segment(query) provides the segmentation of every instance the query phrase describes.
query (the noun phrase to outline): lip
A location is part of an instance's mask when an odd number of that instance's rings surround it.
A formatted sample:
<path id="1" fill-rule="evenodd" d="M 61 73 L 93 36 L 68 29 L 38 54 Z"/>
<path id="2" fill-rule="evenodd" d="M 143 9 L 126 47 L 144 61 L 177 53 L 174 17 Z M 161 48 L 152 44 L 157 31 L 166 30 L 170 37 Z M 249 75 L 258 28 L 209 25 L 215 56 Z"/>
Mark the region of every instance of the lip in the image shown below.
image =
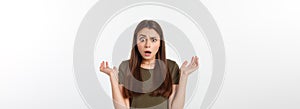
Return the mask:
<path id="1" fill-rule="evenodd" d="M 143 52 L 152 52 L 150 50 L 146 50 Z"/>
<path id="2" fill-rule="evenodd" d="M 149 50 L 145 50 L 144 53 L 145 56 L 150 56 L 152 52 Z M 150 52 L 150 53 L 149 54 L 149 52 Z"/>

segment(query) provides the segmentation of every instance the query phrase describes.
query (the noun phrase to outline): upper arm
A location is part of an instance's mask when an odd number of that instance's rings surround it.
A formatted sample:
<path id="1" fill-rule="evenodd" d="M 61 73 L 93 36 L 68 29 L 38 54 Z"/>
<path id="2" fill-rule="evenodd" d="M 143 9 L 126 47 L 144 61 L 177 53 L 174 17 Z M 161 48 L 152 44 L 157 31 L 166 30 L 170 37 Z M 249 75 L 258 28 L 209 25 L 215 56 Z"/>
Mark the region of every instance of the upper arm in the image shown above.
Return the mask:
<path id="1" fill-rule="evenodd" d="M 172 85 L 173 83 L 172 88 L 172 92 L 169 98 L 169 104 L 168 102 L 169 106 L 169 109 L 171 109 L 171 107 L 177 92 L 180 78 L 180 70 L 178 65 L 175 61 L 169 60 L 170 67 L 169 65 L 172 81 Z"/>
<path id="2" fill-rule="evenodd" d="M 172 87 L 172 92 L 170 96 L 168 102 L 169 100 L 168 106 L 169 104 L 169 109 L 171 109 L 172 104 L 174 99 L 176 95 L 176 93 L 178 89 L 178 85 L 173 84 Z"/>
<path id="3" fill-rule="evenodd" d="M 180 76 L 180 69 L 178 65 L 175 61 L 170 60 L 168 61 L 170 73 L 171 74 L 172 82 L 173 85 L 176 84 L 178 85 L 179 84 Z"/>

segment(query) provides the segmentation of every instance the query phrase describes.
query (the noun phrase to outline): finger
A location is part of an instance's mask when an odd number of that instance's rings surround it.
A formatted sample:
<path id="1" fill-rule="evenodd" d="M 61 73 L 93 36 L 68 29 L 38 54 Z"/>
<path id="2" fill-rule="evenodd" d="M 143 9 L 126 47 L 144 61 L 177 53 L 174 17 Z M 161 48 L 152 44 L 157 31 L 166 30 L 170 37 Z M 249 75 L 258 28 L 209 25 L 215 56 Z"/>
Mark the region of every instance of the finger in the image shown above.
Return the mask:
<path id="1" fill-rule="evenodd" d="M 191 60 L 191 65 L 194 66 L 195 66 L 195 56 L 193 56 Z"/>
<path id="2" fill-rule="evenodd" d="M 114 66 L 113 69 L 116 70 L 117 70 L 117 67 Z"/>
<path id="3" fill-rule="evenodd" d="M 183 64 L 182 63 L 181 68 L 186 66 L 188 62 L 185 60 Z"/>
<path id="4" fill-rule="evenodd" d="M 194 62 L 193 62 L 196 66 L 197 64 L 197 58 L 199 57 L 195 56 L 194 58 Z"/>
<path id="5" fill-rule="evenodd" d="M 199 57 L 197 57 L 196 60 L 196 64 L 198 67 L 199 63 Z"/>
<path id="6" fill-rule="evenodd" d="M 104 61 L 102 61 L 100 67 L 100 71 L 102 71 L 104 67 L 103 64 L 104 66 Z"/>
<path id="7" fill-rule="evenodd" d="M 113 69 L 114 71 L 118 71 L 117 67 L 114 66 Z"/>
<path id="8" fill-rule="evenodd" d="M 109 68 L 108 62 L 106 60 L 106 68 Z"/>
<path id="9" fill-rule="evenodd" d="M 186 65 L 188 64 L 188 61 L 185 60 L 183 64 Z"/>
<path id="10" fill-rule="evenodd" d="M 192 58 L 190 62 L 191 63 L 193 63 L 194 59 L 194 56 L 192 56 Z"/>

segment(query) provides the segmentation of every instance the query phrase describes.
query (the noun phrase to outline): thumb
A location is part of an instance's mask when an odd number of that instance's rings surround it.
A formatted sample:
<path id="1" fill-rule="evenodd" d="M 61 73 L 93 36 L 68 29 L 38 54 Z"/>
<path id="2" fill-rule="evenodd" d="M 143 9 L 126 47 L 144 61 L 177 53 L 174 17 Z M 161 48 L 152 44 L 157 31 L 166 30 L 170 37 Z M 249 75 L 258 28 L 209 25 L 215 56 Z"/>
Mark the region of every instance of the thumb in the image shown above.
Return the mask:
<path id="1" fill-rule="evenodd" d="M 114 65 L 113 70 L 118 71 L 117 66 L 116 68 Z"/>
<path id="2" fill-rule="evenodd" d="M 182 63 L 181 68 L 186 66 L 188 62 L 185 60 L 183 64 Z"/>

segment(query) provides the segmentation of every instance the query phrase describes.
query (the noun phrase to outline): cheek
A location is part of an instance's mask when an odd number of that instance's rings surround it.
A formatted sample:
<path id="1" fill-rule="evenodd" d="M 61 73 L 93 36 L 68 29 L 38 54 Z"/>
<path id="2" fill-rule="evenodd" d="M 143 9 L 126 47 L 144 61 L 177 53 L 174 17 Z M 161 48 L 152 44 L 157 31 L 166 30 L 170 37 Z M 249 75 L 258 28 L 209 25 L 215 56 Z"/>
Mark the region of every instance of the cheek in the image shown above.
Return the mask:
<path id="1" fill-rule="evenodd" d="M 137 46 L 138 50 L 141 51 L 143 50 L 143 45 L 140 43 L 138 43 Z"/>
<path id="2" fill-rule="evenodd" d="M 153 47 L 157 52 L 160 46 L 160 43 L 157 43 L 153 45 Z"/>

